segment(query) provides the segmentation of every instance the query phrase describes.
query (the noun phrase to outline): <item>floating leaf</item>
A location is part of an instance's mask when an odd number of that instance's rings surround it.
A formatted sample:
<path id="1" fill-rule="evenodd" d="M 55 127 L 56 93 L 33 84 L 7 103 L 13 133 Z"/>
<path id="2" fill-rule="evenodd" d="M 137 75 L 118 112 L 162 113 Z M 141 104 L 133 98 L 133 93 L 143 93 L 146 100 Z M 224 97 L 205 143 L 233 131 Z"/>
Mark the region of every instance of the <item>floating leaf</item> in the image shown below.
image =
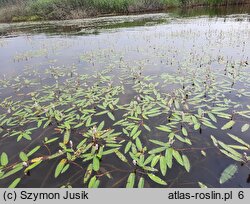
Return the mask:
<path id="1" fill-rule="evenodd" d="M 66 144 L 69 142 L 70 136 L 70 130 L 67 129 L 64 134 L 63 143 Z"/>
<path id="2" fill-rule="evenodd" d="M 182 155 L 183 163 L 184 166 L 187 172 L 191 171 L 190 170 L 190 163 L 188 157 L 186 155 Z"/>
<path id="3" fill-rule="evenodd" d="M 127 151 L 128 153 L 132 145 L 132 143 L 133 142 L 129 141 L 126 146 L 124 151 L 126 155 Z"/>
<path id="4" fill-rule="evenodd" d="M 93 169 L 94 171 L 98 171 L 100 167 L 100 162 L 99 158 L 95 155 L 93 158 Z"/>
<path id="5" fill-rule="evenodd" d="M 21 179 L 22 178 L 16 178 L 10 185 L 8 188 L 14 188 L 20 183 Z"/>
<path id="6" fill-rule="evenodd" d="M 165 157 L 166 157 L 167 166 L 170 168 L 172 168 L 172 161 L 173 157 L 172 159 L 173 153 L 173 148 L 168 148 L 166 151 Z"/>
<path id="7" fill-rule="evenodd" d="M 156 128 L 162 131 L 168 132 L 172 132 L 172 129 L 171 131 L 170 127 L 162 125 L 158 127 L 156 127 Z"/>
<path id="8" fill-rule="evenodd" d="M 238 169 L 237 165 L 233 164 L 232 164 L 228 166 L 222 173 L 219 181 L 221 185 L 222 184 L 225 183 L 227 181 L 232 178 L 237 171 Z"/>
<path id="9" fill-rule="evenodd" d="M 136 148 L 137 146 L 138 150 L 142 150 L 143 146 L 142 148 L 142 144 L 139 138 L 136 138 Z"/>
<path id="10" fill-rule="evenodd" d="M 141 177 L 138 184 L 138 188 L 144 188 L 144 179 L 145 178 Z"/>
<path id="11" fill-rule="evenodd" d="M 245 132 L 249 129 L 250 125 L 248 124 L 244 124 L 241 129 L 242 132 Z"/>
<path id="12" fill-rule="evenodd" d="M 27 160 L 28 162 L 28 157 L 27 156 L 24 152 L 20 152 L 19 156 L 21 160 L 26 162 Z"/>
<path id="13" fill-rule="evenodd" d="M 181 156 L 178 151 L 177 151 L 173 149 L 173 156 L 179 164 L 183 166 L 183 161 Z"/>
<path id="14" fill-rule="evenodd" d="M 120 159 L 124 162 L 128 162 L 126 158 L 120 151 L 116 150 L 115 152 L 119 159 Z"/>
<path id="15" fill-rule="evenodd" d="M 67 159 L 62 159 L 57 166 L 55 172 L 54 176 L 55 176 L 56 179 L 60 174 L 67 161 Z"/>
<path id="16" fill-rule="evenodd" d="M 160 169 L 163 176 L 165 176 L 167 171 L 167 162 L 165 157 L 163 156 L 161 156 L 160 159 Z"/>
<path id="17" fill-rule="evenodd" d="M 182 133 L 184 136 L 188 136 L 188 132 L 187 132 L 186 128 L 182 127 Z"/>
<path id="18" fill-rule="evenodd" d="M 15 166 L 12 168 L 13 169 L 3 175 L 0 179 L 3 179 L 12 175 L 16 173 L 22 169 L 23 169 L 23 165 L 21 164 L 19 164 Z"/>
<path id="19" fill-rule="evenodd" d="M 243 145 L 244 145 L 248 148 L 250 148 L 250 145 L 247 143 L 243 141 L 243 140 L 236 136 L 229 133 L 228 134 L 229 136 L 236 141 Z"/>
<path id="20" fill-rule="evenodd" d="M 26 173 L 34 168 L 39 165 L 42 161 L 37 161 L 39 162 L 36 162 L 27 167 L 24 171 Z"/>
<path id="21" fill-rule="evenodd" d="M 152 159 L 151 163 L 151 167 L 153 167 L 157 164 L 160 159 L 161 155 L 157 155 Z"/>
<path id="22" fill-rule="evenodd" d="M 85 173 L 83 182 L 86 183 L 89 179 L 92 173 L 93 168 L 93 164 L 91 164 L 93 163 L 89 164 L 87 169 Z"/>
<path id="23" fill-rule="evenodd" d="M 135 125 L 131 132 L 130 136 L 133 137 L 137 131 L 139 127 L 138 125 Z"/>
<path id="24" fill-rule="evenodd" d="M 130 174 L 127 181 L 126 188 L 133 188 L 134 187 L 135 179 L 135 173 L 130 173 Z"/>
<path id="25" fill-rule="evenodd" d="M 7 165 L 9 161 L 8 160 L 8 156 L 4 151 L 1 155 L 0 161 L 1 159 L 1 164 L 2 166 L 6 166 Z"/>
<path id="26" fill-rule="evenodd" d="M 232 127 L 235 123 L 236 122 L 232 120 L 228 122 L 220 129 L 224 130 L 232 128 Z"/>
<path id="27" fill-rule="evenodd" d="M 150 179 L 159 184 L 163 185 L 167 185 L 167 183 L 163 180 L 157 176 L 153 174 L 149 173 L 146 175 L 148 175 Z"/>
<path id="28" fill-rule="evenodd" d="M 154 154 L 159 153 L 167 149 L 165 148 L 167 147 L 158 147 L 160 148 L 156 148 L 154 149 L 149 151 L 148 153 L 150 154 Z"/>
<path id="29" fill-rule="evenodd" d="M 96 177 L 97 176 L 93 176 L 90 180 L 88 186 L 88 188 L 98 188 L 98 187 L 100 183 L 99 179 L 98 181 Z"/>
<path id="30" fill-rule="evenodd" d="M 111 120 L 115 121 L 115 119 L 114 115 L 110 112 L 107 113 L 108 115 Z"/>

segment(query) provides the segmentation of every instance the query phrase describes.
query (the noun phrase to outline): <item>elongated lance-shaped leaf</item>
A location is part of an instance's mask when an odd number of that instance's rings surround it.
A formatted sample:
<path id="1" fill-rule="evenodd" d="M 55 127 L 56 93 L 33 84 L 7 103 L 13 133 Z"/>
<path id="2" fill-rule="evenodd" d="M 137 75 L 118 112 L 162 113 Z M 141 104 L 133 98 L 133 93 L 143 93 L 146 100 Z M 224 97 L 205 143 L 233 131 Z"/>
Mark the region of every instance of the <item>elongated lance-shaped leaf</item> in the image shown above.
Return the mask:
<path id="1" fill-rule="evenodd" d="M 148 175 L 151 180 L 161 185 L 167 185 L 167 182 L 166 182 L 159 177 L 151 173 L 146 174 Z"/>
<path id="2" fill-rule="evenodd" d="M 8 188 L 14 188 L 20 183 L 21 179 L 22 178 L 16 178 L 10 185 Z"/>
<path id="3" fill-rule="evenodd" d="M 191 167 L 190 164 L 188 157 L 186 155 L 182 155 L 183 163 L 184 166 L 187 172 L 189 172 Z"/>
<path id="4" fill-rule="evenodd" d="M 67 161 L 67 159 L 62 159 L 57 166 L 55 172 L 54 176 L 55 176 L 56 179 L 60 174 L 63 169 L 63 168 L 65 165 Z"/>
<path id="5" fill-rule="evenodd" d="M 93 158 L 93 169 L 94 171 L 98 171 L 100 167 L 100 161 L 98 157 L 97 156 L 96 154 Z"/>
<path id="6" fill-rule="evenodd" d="M 228 122 L 224 125 L 223 126 L 221 129 L 224 130 L 232 128 L 235 123 L 236 122 L 232 120 Z"/>
<path id="7" fill-rule="evenodd" d="M 161 156 L 160 159 L 160 169 L 163 176 L 165 176 L 167 171 L 167 160 L 165 156 Z"/>
<path id="8" fill-rule="evenodd" d="M 130 174 L 127 180 L 126 188 L 133 188 L 135 183 L 135 173 L 130 173 Z"/>
<path id="9" fill-rule="evenodd" d="M 225 168 L 221 175 L 220 178 L 219 182 L 221 183 L 219 184 L 222 184 L 229 180 L 230 179 L 234 176 L 238 169 L 237 165 L 233 164 L 229 165 L 226 169 Z"/>

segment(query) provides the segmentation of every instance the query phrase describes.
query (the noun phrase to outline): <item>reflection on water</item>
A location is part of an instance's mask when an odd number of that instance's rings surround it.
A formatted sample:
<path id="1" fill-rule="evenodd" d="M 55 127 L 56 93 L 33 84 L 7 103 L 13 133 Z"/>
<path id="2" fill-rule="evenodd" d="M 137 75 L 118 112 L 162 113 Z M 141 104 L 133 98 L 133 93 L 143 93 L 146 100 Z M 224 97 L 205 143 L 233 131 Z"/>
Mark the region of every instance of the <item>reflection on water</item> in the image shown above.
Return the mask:
<path id="1" fill-rule="evenodd" d="M 14 78 L 17 74 L 21 74 L 27 69 L 32 71 L 36 70 L 41 73 L 40 78 L 45 77 L 45 69 L 50 68 L 63 67 L 71 69 L 76 68 L 79 74 L 91 74 L 108 68 L 112 69 L 112 75 L 117 82 L 122 78 L 123 71 L 129 69 L 142 70 L 142 75 L 155 77 L 153 82 L 168 80 L 167 86 L 160 88 L 166 92 L 171 92 L 175 89 L 185 85 L 185 76 L 195 75 L 204 67 L 204 78 L 207 70 L 217 74 L 219 81 L 225 79 L 224 73 L 228 74 L 226 67 L 238 66 L 241 62 L 249 63 L 250 43 L 249 7 L 227 7 L 211 9 L 200 9 L 178 10 L 173 11 L 169 14 L 152 14 L 133 16 L 110 17 L 96 19 L 38 23 L 27 23 L 8 25 L 0 25 L 0 30 L 3 36 L 0 40 L 0 72 L 1 78 Z M 227 165 L 231 164 L 232 160 L 224 156 L 214 149 L 209 135 L 215 135 L 226 143 L 232 141 L 223 131 L 206 128 L 200 133 L 191 132 L 190 139 L 195 147 L 188 148 L 182 143 L 176 143 L 176 147 L 188 156 L 192 166 L 190 173 L 188 173 L 175 163 L 173 169 L 168 170 L 166 177 L 170 187 L 197 187 L 197 182 L 201 181 L 211 187 L 222 187 L 218 182 L 221 173 Z M 41 187 L 58 187 L 68 182 L 75 187 L 83 186 L 76 169 L 72 168 L 67 174 L 70 179 L 65 181 L 65 176 L 58 179 L 53 179 L 54 170 L 58 162 L 52 161 L 43 164 L 21 183 L 23 187 Z M 226 99 L 239 102 L 244 106 L 249 105 L 249 97 L 239 97 L 237 90 L 244 89 L 249 93 L 250 85 L 247 81 L 250 66 L 246 63 L 244 70 L 245 76 L 239 76 L 240 80 L 231 86 L 235 87 L 235 92 L 224 93 Z M 1 152 L 5 151 L 12 155 L 12 159 L 16 161 L 15 155 L 30 143 L 28 142 L 15 143 L 11 137 L 0 142 Z M 224 184 L 223 187 L 249 187 L 249 170 L 242 167 L 232 181 Z M 102 178 L 101 187 L 123 187 L 128 175 L 118 171 L 112 175 L 114 179 Z M 149 149 L 153 146 L 148 139 L 156 139 L 166 141 L 164 132 L 160 132 L 155 129 L 150 133 L 145 131 L 142 141 Z M 130 167 L 121 162 L 113 155 L 103 162 L 107 168 L 118 165 L 120 169 L 131 171 Z M 121 98 L 121 103 L 126 104 L 136 95 L 131 86 Z M 239 130 L 245 122 L 240 122 L 229 132 L 239 136 Z M 250 144 L 249 132 L 240 133 L 241 138 Z M 160 121 L 165 119 L 150 120 L 151 127 L 157 127 Z M 161 187 L 148 180 L 144 183 L 146 187 Z M 13 93 L 2 89 L 1 100 Z M 10 183 L 10 180 L 0 181 L 0 186 L 5 186 Z M 217 124 L 220 128 L 227 120 L 221 119 Z M 37 139 L 42 134 L 49 134 L 51 130 L 35 135 Z M 203 149 L 206 153 L 206 157 L 196 150 Z M 31 146 L 39 145 L 40 141 L 35 140 Z M 106 124 L 112 127 L 112 123 Z M 45 154 L 45 150 L 39 154 Z"/>

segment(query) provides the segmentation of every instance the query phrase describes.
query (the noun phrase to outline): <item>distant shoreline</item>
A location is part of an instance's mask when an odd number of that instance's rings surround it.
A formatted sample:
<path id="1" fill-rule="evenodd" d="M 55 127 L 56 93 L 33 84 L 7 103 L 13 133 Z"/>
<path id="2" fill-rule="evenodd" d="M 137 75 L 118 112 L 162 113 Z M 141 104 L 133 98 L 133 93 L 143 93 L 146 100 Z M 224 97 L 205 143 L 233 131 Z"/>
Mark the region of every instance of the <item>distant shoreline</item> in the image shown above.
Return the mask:
<path id="1" fill-rule="evenodd" d="M 100 1 L 100 8 L 96 5 L 89 5 L 89 7 L 69 6 L 62 7 L 62 6 L 59 0 L 49 0 L 52 2 L 51 5 L 48 3 L 39 4 L 35 2 L 38 2 L 42 0 L 33 1 L 33 3 L 26 3 L 30 0 L 16 0 L 19 2 L 15 4 L 10 4 L 0 5 L 0 23 L 25 22 L 43 21 L 52 20 L 68 20 L 89 18 L 96 17 L 102 17 L 122 15 L 131 15 L 152 13 L 163 12 L 168 12 L 174 9 L 180 9 L 185 10 L 199 8 L 217 8 L 231 6 L 242 6 L 250 4 L 250 0 L 217 0 L 218 2 L 217 4 L 215 0 L 196 0 L 199 2 L 193 3 L 182 3 L 184 2 L 188 2 L 188 0 L 151 0 L 152 2 L 156 2 L 155 5 L 125 5 L 120 5 L 105 7 L 104 2 L 102 6 L 101 1 Z M 80 0 L 63 0 L 69 2 L 79 1 Z M 120 0 L 125 3 L 131 0 Z M 143 0 L 132 0 L 133 2 L 140 1 L 145 1 Z M 160 4 L 159 2 L 163 2 L 164 1 L 169 3 Z M 116 0 L 106 0 L 111 2 Z M 209 3 L 210 1 L 215 3 Z"/>

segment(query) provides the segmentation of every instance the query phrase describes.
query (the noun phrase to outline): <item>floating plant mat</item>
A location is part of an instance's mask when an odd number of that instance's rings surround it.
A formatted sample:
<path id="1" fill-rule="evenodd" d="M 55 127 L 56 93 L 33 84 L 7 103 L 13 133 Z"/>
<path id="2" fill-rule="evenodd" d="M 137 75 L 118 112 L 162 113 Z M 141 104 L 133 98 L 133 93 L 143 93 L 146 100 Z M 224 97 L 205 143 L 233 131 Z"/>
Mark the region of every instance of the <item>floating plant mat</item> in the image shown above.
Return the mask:
<path id="1" fill-rule="evenodd" d="M 218 183 L 225 183 L 232 178 L 239 168 L 245 168 L 249 170 L 249 144 L 241 138 L 242 133 L 249 131 L 250 106 L 229 98 L 225 95 L 233 95 L 237 98 L 242 97 L 249 101 L 250 92 L 234 89 L 234 83 L 245 79 L 240 77 L 250 75 L 243 71 L 249 69 L 248 62 L 241 62 L 233 67 L 228 67 L 222 81 L 220 75 L 203 68 L 196 71 L 196 75 L 188 74 L 182 77 L 177 74 L 161 74 L 156 83 L 153 76 L 144 76 L 141 69 L 120 68 L 119 82 L 115 80 L 112 68 L 108 68 L 93 75 L 79 74 L 74 69 L 49 68 L 41 79 L 39 73 L 27 71 L 13 79 L 1 80 L 1 93 L 7 89 L 12 90 L 12 95 L 1 100 L 1 149 L 7 149 L 1 153 L 1 170 L 0 179 L 3 186 L 21 186 L 28 181 L 31 188 L 33 179 L 37 179 L 46 186 L 47 179 L 55 180 L 55 187 L 79 185 L 89 187 L 150 187 L 158 185 L 171 186 L 180 175 L 173 179 L 165 179 L 169 172 L 175 172 L 175 168 L 182 174 L 186 174 L 199 165 L 192 157 L 198 157 L 203 161 L 211 154 L 221 159 L 228 158 L 232 164 L 231 168 L 224 170 Z M 229 73 L 236 70 L 241 74 L 233 78 Z M 203 178 L 194 178 L 194 182 L 201 185 Z M 204 138 L 204 132 L 212 132 L 211 138 Z M 166 87 L 174 83 L 178 85 L 170 91 Z M 43 172 L 44 176 L 37 176 L 39 167 Z M 237 129 L 237 135 L 230 134 L 231 129 Z M 46 85 L 43 81 L 50 78 L 50 83 Z M 127 91 L 134 92 L 130 96 L 126 95 Z M 247 80 L 241 83 L 249 83 Z"/>
<path id="2" fill-rule="evenodd" d="M 68 36 L 22 35 L 15 38 L 1 39 L 0 44 L 1 53 L 0 104 L 0 187 L 7 187 L 194 187 L 249 187 L 250 103 L 249 26 L 248 15 L 238 22 L 229 18 L 225 22 L 223 18 L 179 19 L 169 24 L 132 28 L 86 36 Z"/>

